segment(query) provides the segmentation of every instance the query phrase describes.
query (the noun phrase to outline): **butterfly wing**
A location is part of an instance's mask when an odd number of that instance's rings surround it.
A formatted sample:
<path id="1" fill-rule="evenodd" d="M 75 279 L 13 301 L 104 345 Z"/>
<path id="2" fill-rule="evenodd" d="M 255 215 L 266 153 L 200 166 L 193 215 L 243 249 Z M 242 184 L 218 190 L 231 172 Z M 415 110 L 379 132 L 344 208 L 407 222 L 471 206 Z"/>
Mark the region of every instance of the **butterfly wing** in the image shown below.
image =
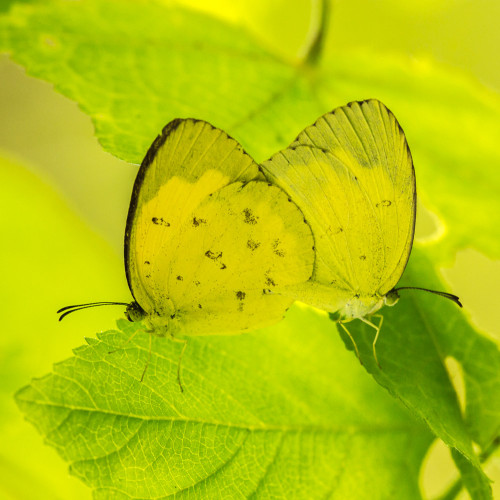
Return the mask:
<path id="1" fill-rule="evenodd" d="M 151 268 L 162 263 L 170 263 L 176 248 L 175 240 L 182 225 L 200 202 L 210 194 L 235 181 L 246 181 L 260 177 L 258 167 L 250 156 L 245 153 L 240 144 L 222 131 L 203 121 L 190 119 L 176 119 L 168 124 L 154 142 L 143 160 L 135 182 L 127 221 L 125 237 L 125 261 L 128 284 L 135 299 L 146 311 L 153 311 L 162 299 L 159 294 L 164 293 L 165 283 L 159 283 L 145 277 L 151 274 Z M 168 307 L 168 300 L 161 307 Z M 168 313 L 160 308 L 159 313 Z"/>
<path id="2" fill-rule="evenodd" d="M 204 122 L 192 120 L 176 120 L 166 128 L 147 154 L 137 177 L 127 223 L 125 255 L 129 285 L 136 300 L 147 313 L 166 317 L 173 316 L 182 333 L 191 334 L 234 332 L 279 320 L 294 298 L 263 295 L 267 282 L 282 283 L 306 281 L 312 273 L 314 257 L 311 231 L 298 207 L 278 188 L 261 181 L 249 182 L 263 177 L 255 163 L 242 149 L 240 145 L 221 131 Z"/>
<path id="3" fill-rule="evenodd" d="M 254 181 L 247 183 L 232 183 L 206 198 L 195 210 L 183 226 L 178 236 L 176 250 L 168 268 L 157 271 L 166 272 L 167 289 L 176 312 L 176 320 L 185 334 L 232 333 L 273 323 L 279 320 L 293 299 L 276 294 L 267 294 L 268 290 L 278 291 L 289 286 L 306 282 L 312 274 L 314 258 L 312 233 L 301 212 L 282 190 L 265 182 Z"/>
<path id="4" fill-rule="evenodd" d="M 378 100 L 351 103 L 323 116 L 313 125 L 305 129 L 289 147 L 275 155 L 262 165 L 266 175 L 289 194 L 302 210 L 313 231 L 316 249 L 316 259 L 313 280 L 318 288 L 316 296 L 328 302 L 327 286 L 331 288 L 331 310 L 339 309 L 355 292 L 365 296 L 384 295 L 394 287 L 404 270 L 412 247 L 416 210 L 415 176 L 410 152 L 403 132 L 394 115 Z M 315 304 L 314 297 L 309 297 L 310 303 Z"/>

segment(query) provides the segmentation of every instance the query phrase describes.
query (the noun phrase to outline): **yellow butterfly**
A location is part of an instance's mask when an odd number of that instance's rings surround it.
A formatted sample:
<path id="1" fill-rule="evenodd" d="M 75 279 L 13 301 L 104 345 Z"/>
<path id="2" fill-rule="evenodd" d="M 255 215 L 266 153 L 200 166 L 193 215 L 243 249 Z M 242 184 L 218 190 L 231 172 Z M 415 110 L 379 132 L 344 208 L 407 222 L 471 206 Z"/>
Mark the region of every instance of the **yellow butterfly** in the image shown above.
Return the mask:
<path id="1" fill-rule="evenodd" d="M 314 259 L 313 238 L 310 228 L 296 204 L 279 188 L 266 181 L 257 165 L 238 143 L 224 132 L 201 120 L 177 119 L 167 125 L 146 154 L 136 178 L 129 210 L 125 235 L 125 265 L 128 284 L 134 299 L 131 303 L 102 302 L 69 306 L 60 310 L 61 319 L 70 313 L 83 308 L 111 304 L 127 304 L 126 315 L 130 321 L 142 321 L 150 332 L 162 336 L 232 334 L 271 324 L 280 320 L 295 298 L 280 294 L 268 295 L 263 290 L 278 290 L 306 282 L 312 274 Z"/>
<path id="2" fill-rule="evenodd" d="M 396 287 L 408 261 L 413 242 L 416 212 L 416 193 L 415 174 L 411 155 L 403 130 L 394 116 L 380 101 L 372 99 L 348 104 L 322 116 L 312 125 L 306 128 L 289 147 L 277 153 L 262 165 L 266 176 L 285 191 L 300 207 L 312 229 L 315 241 L 316 259 L 312 278 L 307 287 L 292 287 L 291 291 L 299 300 L 330 312 L 338 312 L 338 323 L 349 335 L 359 358 L 357 346 L 344 324 L 358 318 L 376 330 L 373 346 L 374 357 L 378 364 L 375 347 L 382 321 L 377 326 L 368 319 L 384 305 L 393 306 L 399 299 L 398 290 L 417 287 Z M 461 305 L 457 297 L 448 293 L 426 290 L 448 298 Z"/>

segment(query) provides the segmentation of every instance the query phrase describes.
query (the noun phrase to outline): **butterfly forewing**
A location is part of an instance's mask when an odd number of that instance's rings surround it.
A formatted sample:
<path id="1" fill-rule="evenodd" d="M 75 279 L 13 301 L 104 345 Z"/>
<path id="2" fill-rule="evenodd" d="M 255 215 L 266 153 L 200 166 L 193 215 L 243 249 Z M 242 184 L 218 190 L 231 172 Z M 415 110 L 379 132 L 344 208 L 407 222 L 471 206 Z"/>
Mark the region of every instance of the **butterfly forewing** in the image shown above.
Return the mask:
<path id="1" fill-rule="evenodd" d="M 238 180 L 245 181 L 261 177 L 256 164 L 243 150 L 239 143 L 205 121 L 189 119 L 185 120 L 178 119 L 168 124 L 149 150 L 141 166 L 135 183 L 127 221 L 125 240 L 125 260 L 127 277 L 130 289 L 136 300 L 145 310 L 151 310 L 158 299 L 159 290 L 163 295 L 165 286 L 148 278 L 156 261 L 170 261 L 174 255 L 177 235 L 183 223 L 204 198 L 226 185 Z M 169 310 L 168 301 L 163 304 Z"/>
<path id="2" fill-rule="evenodd" d="M 313 240 L 311 230 L 299 209 L 280 188 L 257 179 L 264 179 L 257 166 L 236 141 L 205 122 L 193 120 L 176 120 L 167 126 L 148 152 L 139 172 L 134 189 L 127 225 L 125 247 L 128 282 L 135 299 L 148 315 L 166 318 L 172 333 L 196 334 L 231 333 L 271 323 L 280 319 L 295 297 L 270 294 L 267 290 L 307 281 L 312 274 L 314 259 Z"/>

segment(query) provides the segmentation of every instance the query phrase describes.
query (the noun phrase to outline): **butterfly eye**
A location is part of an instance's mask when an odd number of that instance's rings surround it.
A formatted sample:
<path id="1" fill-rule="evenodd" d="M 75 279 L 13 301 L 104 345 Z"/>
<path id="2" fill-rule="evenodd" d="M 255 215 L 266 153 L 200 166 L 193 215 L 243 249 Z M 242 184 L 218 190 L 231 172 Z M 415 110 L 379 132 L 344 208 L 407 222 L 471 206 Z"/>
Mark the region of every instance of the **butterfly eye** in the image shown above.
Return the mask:
<path id="1" fill-rule="evenodd" d="M 129 304 L 128 304 L 126 309 L 125 314 L 127 318 L 130 322 L 135 322 L 140 321 L 146 317 L 146 313 L 138 303 L 134 301 Z"/>
<path id="2" fill-rule="evenodd" d="M 389 291 L 385 297 L 384 299 L 385 303 L 385 305 L 390 306 L 394 306 L 399 300 L 399 295 L 397 291 L 398 290 L 392 289 L 394 290 Z"/>

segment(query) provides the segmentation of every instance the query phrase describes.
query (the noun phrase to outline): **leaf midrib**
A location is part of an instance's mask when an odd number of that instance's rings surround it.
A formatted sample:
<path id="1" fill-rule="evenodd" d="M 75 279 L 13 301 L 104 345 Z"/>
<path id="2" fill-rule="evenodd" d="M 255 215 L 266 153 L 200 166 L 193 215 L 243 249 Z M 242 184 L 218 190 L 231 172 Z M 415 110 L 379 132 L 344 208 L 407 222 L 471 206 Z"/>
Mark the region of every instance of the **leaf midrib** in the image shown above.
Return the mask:
<path id="1" fill-rule="evenodd" d="M 409 432 L 413 433 L 420 432 L 420 427 L 418 424 L 412 425 L 372 425 L 368 426 L 350 425 L 336 427 L 316 424 L 290 425 L 277 425 L 265 423 L 264 425 L 241 424 L 214 420 L 207 420 L 197 419 L 193 417 L 157 416 L 151 416 L 129 413 L 124 413 L 114 410 L 108 410 L 100 408 L 95 408 L 83 407 L 72 405 L 66 405 L 31 399 L 22 399 L 18 397 L 18 401 L 30 404 L 73 411 L 78 411 L 92 413 L 97 413 L 146 421 L 185 422 L 196 424 L 209 425 L 252 431 L 289 432 L 334 433 L 338 434 L 342 431 L 347 434 L 361 433 L 366 434 L 378 432 Z"/>

